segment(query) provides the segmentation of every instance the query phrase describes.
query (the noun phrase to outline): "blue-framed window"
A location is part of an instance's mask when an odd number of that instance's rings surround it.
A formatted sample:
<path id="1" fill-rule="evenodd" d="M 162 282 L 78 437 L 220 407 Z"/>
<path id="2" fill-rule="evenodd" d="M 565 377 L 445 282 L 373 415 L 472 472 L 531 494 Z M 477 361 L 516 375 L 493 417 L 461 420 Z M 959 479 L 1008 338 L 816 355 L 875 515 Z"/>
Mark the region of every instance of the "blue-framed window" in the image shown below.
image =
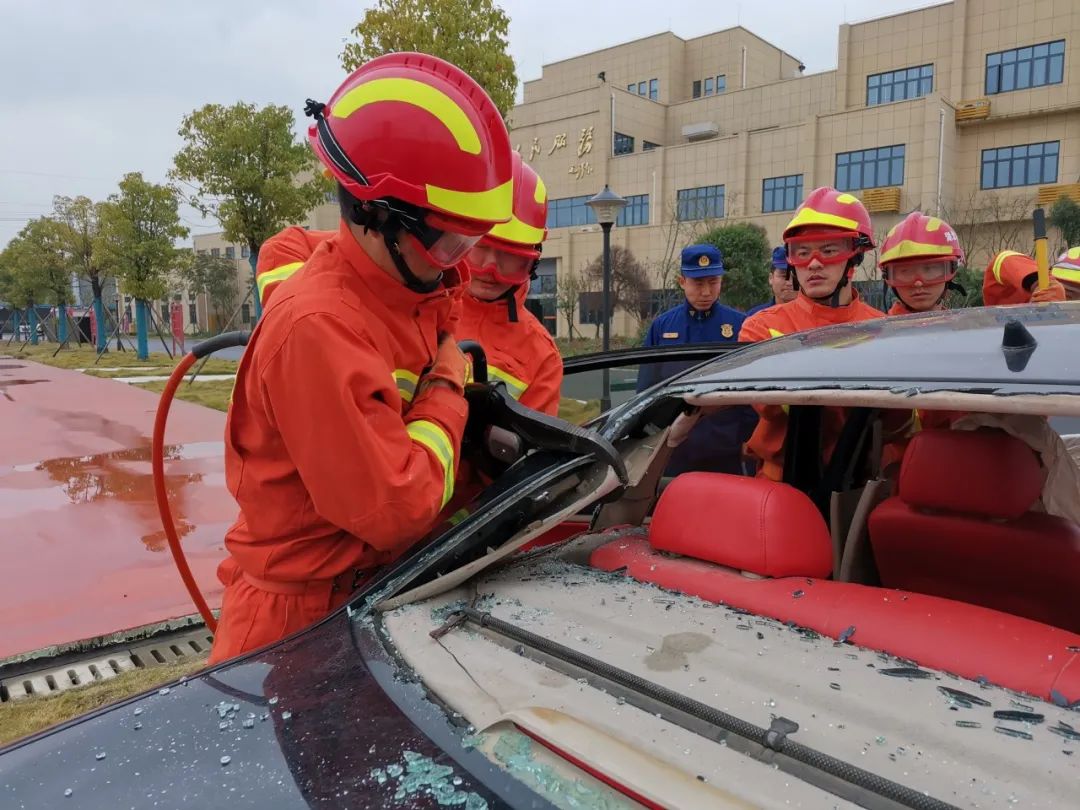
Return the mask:
<path id="1" fill-rule="evenodd" d="M 1059 40 L 1037 45 L 986 54 L 985 92 L 989 95 L 1042 86 L 1063 83 L 1065 40 Z"/>
<path id="2" fill-rule="evenodd" d="M 905 145 L 895 145 L 877 148 L 840 153 L 836 155 L 835 187 L 842 191 L 854 191 L 869 188 L 903 185 L 904 175 Z"/>
<path id="3" fill-rule="evenodd" d="M 592 210 L 586 205 L 589 195 L 577 196 L 577 197 L 554 199 L 549 201 L 547 220 L 547 228 L 553 228 L 579 226 L 596 223 Z"/>
<path id="4" fill-rule="evenodd" d="M 932 64 L 869 75 L 867 79 L 867 88 L 866 105 L 870 106 L 919 97 L 927 95 L 932 91 L 934 69 Z"/>
<path id="5" fill-rule="evenodd" d="M 1060 142 L 1048 142 L 982 150 L 980 185 L 981 189 L 990 189 L 1041 184 L 1052 184 L 1057 182 Z"/>
<path id="6" fill-rule="evenodd" d="M 649 194 L 633 195 L 626 197 L 627 205 L 620 211 L 617 221 L 617 225 L 623 227 L 645 225 L 649 225 Z"/>
<path id="7" fill-rule="evenodd" d="M 613 146 L 613 151 L 615 155 L 619 155 L 630 154 L 634 152 L 635 140 L 632 136 L 629 136 L 615 131 Z"/>
<path id="8" fill-rule="evenodd" d="M 763 179 L 763 193 L 762 212 L 766 213 L 780 211 L 795 210 L 802 199 L 803 195 L 803 174 Z"/>
<path id="9" fill-rule="evenodd" d="M 713 95 L 714 91 L 714 77 L 709 76 L 704 79 L 704 96 L 709 96 Z"/>
<path id="10" fill-rule="evenodd" d="M 724 217 L 725 185 L 713 185 L 687 189 L 681 189 L 677 191 L 677 218 L 682 221 Z"/>

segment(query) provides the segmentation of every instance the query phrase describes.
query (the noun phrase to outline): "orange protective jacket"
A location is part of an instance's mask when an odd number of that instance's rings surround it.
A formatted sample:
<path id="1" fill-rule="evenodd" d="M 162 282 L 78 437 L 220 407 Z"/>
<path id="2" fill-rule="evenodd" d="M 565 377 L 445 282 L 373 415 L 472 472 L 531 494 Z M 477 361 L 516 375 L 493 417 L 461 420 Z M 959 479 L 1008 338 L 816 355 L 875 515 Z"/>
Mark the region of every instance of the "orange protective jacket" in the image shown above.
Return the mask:
<path id="1" fill-rule="evenodd" d="M 1031 302 L 1035 278 L 1037 278 L 1038 268 L 1036 261 L 1027 255 L 1007 250 L 994 255 L 989 262 L 984 273 L 983 288 L 983 302 L 988 306 L 1025 304 Z M 1052 279 L 1050 289 L 1050 300 L 1066 301 L 1065 289 Z"/>
<path id="2" fill-rule="evenodd" d="M 418 394 L 418 383 L 435 359 L 439 334 L 445 331 L 461 284 L 426 294 L 412 292 L 371 262 L 343 222 L 339 232 L 325 240 L 299 270 L 277 287 L 241 361 L 226 426 L 225 459 L 227 485 L 239 504 L 241 514 L 224 539 L 229 556 L 218 569 L 225 588 L 222 615 L 210 660 L 216 662 L 273 641 L 316 620 L 348 599 L 355 574 L 390 561 L 429 531 L 442 507 L 451 499 L 467 412 L 466 400 L 451 389 L 435 385 Z"/>
<path id="3" fill-rule="evenodd" d="M 856 322 L 884 317 L 884 313 L 862 302 L 853 290 L 853 300 L 849 305 L 834 308 L 817 302 L 801 294 L 793 301 L 766 309 L 752 316 L 743 323 L 740 333 L 740 342 L 755 342 L 829 325 Z M 754 406 L 760 416 L 758 424 L 747 444 L 747 451 L 761 460 L 762 466 L 759 475 L 780 482 L 783 478 L 784 445 L 787 429 L 787 413 L 782 405 Z M 844 408 L 824 408 L 822 431 L 822 441 L 826 462 L 831 455 L 844 423 Z"/>
<path id="4" fill-rule="evenodd" d="M 525 308 L 527 285 L 522 283 L 513 293 L 513 298 L 485 301 L 466 293 L 461 298 L 460 316 L 454 335 L 461 340 L 473 340 L 481 344 L 487 356 L 489 376 L 504 382 L 509 392 L 525 406 L 552 415 L 558 414 L 563 373 L 562 358 L 554 340 L 537 318 Z M 511 319 L 512 311 L 516 320 Z"/>
<path id="5" fill-rule="evenodd" d="M 274 290 L 286 279 L 292 276 L 314 252 L 318 246 L 336 233 L 335 231 L 312 231 L 296 226 L 292 226 L 283 230 L 264 242 L 259 250 L 256 267 L 256 279 L 260 301 L 265 309 Z"/>

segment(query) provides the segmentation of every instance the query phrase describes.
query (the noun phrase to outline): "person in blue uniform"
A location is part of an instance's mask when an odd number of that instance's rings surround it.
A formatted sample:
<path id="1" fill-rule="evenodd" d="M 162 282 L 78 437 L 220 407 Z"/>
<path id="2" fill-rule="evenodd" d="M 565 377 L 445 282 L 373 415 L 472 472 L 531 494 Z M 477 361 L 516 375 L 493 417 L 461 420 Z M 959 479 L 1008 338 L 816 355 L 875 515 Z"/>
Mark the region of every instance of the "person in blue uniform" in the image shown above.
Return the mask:
<path id="1" fill-rule="evenodd" d="M 725 271 L 720 250 L 711 245 L 692 245 L 682 250 L 680 285 L 686 297 L 684 302 L 656 317 L 645 336 L 644 347 L 681 344 L 736 342 L 743 322 L 747 316 L 743 312 L 719 303 Z M 667 477 L 691 470 L 736 473 L 744 473 L 742 446 L 752 433 L 758 417 L 751 407 L 726 409 L 703 419 L 694 427 L 689 437 L 676 448 L 665 471 Z M 680 361 L 643 365 L 639 370 L 637 390 L 642 391 L 697 364 L 693 362 Z"/>
<path id="2" fill-rule="evenodd" d="M 719 249 L 711 245 L 693 245 L 683 249 L 681 256 L 681 272 L 679 283 L 686 297 L 684 302 L 656 317 L 649 329 L 644 342 L 645 346 L 698 343 L 735 342 L 746 315 L 740 311 L 719 303 L 725 269 Z"/>
<path id="3" fill-rule="evenodd" d="M 758 312 L 776 305 L 794 300 L 798 293 L 794 289 L 785 247 L 780 246 L 773 249 L 769 279 L 769 285 L 773 292 L 772 300 L 754 307 L 747 311 L 746 316 L 750 317 Z"/>

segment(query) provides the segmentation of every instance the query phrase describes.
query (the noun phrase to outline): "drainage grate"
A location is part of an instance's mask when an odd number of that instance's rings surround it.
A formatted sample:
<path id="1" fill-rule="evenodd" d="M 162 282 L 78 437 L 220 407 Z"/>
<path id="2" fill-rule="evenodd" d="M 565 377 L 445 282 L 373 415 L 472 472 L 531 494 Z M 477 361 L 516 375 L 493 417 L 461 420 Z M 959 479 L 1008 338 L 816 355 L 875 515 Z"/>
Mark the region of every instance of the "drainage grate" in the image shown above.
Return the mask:
<path id="1" fill-rule="evenodd" d="M 117 648 L 106 653 L 101 652 L 91 653 L 84 658 L 51 667 L 24 673 L 0 680 L 0 703 L 19 700 L 31 696 L 51 695 L 94 682 L 108 680 L 124 672 L 140 668 L 147 668 L 202 657 L 208 654 L 213 638 L 204 627 L 193 631 L 165 635 L 153 641 L 127 648 Z"/>

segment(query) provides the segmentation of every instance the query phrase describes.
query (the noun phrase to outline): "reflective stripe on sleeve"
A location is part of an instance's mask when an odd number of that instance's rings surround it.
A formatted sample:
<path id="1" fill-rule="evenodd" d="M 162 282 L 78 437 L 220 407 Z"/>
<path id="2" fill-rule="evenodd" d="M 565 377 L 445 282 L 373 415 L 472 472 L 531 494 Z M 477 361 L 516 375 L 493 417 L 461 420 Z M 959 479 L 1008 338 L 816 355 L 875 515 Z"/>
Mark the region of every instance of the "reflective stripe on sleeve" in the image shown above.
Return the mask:
<path id="1" fill-rule="evenodd" d="M 435 423 L 425 420 L 418 420 L 408 424 L 407 432 L 411 439 L 427 448 L 436 458 L 443 470 L 444 476 L 443 492 L 440 509 L 449 501 L 452 496 L 454 487 L 454 453 L 451 440 L 444 430 Z"/>
<path id="2" fill-rule="evenodd" d="M 295 273 L 299 268 L 303 266 L 303 262 L 293 262 L 275 268 L 264 273 L 258 274 L 257 279 L 258 292 L 261 300 L 263 299 L 265 288 L 271 284 L 277 283 L 286 279 Z"/>
<path id="3" fill-rule="evenodd" d="M 418 375 L 406 369 L 394 369 L 393 376 L 400 396 L 406 402 L 411 402 L 414 397 L 419 380 Z"/>
<path id="4" fill-rule="evenodd" d="M 528 387 L 528 384 L 518 378 L 495 366 L 489 365 L 488 368 L 489 375 L 505 383 L 512 397 L 516 400 L 520 399 Z"/>

